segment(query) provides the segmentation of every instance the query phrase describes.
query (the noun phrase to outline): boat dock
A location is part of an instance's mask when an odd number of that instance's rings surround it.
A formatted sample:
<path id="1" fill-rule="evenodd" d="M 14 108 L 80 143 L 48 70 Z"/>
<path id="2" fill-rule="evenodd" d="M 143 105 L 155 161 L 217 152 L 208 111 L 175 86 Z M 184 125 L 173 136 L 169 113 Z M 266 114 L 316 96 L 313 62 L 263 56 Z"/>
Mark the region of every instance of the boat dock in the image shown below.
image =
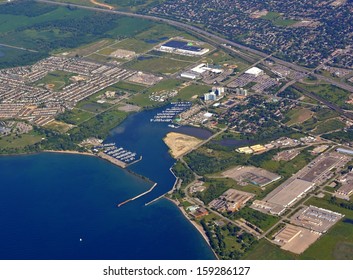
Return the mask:
<path id="1" fill-rule="evenodd" d="M 137 199 L 149 193 L 154 189 L 157 184 L 156 182 L 150 189 L 134 197 L 124 201 L 118 204 L 117 207 L 120 207 L 129 202 Z"/>
<path id="2" fill-rule="evenodd" d="M 115 143 L 109 143 L 93 147 L 92 151 L 98 155 L 100 157 L 107 160 L 116 165 L 120 167 L 125 168 L 141 160 L 142 160 L 142 156 L 137 157 L 139 156 L 134 152 L 132 152 L 122 147 L 117 147 Z"/>
<path id="3" fill-rule="evenodd" d="M 149 120 L 152 122 L 157 122 L 172 123 L 177 116 L 178 115 L 187 110 L 191 107 L 192 103 L 190 102 L 173 102 L 171 107 L 166 108 L 166 109 L 161 112 L 157 113 L 152 119 Z M 174 126 L 172 127 L 176 128 L 179 126 Z"/>

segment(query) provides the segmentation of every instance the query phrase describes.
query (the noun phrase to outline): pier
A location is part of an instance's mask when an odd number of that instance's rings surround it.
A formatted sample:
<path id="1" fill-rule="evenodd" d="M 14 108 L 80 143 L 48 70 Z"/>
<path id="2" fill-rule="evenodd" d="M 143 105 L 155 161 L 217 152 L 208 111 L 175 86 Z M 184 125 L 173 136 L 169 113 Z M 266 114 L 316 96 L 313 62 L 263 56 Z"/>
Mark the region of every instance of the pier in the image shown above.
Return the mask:
<path id="1" fill-rule="evenodd" d="M 106 143 L 108 144 L 103 144 L 98 146 L 94 146 L 92 150 L 92 152 L 96 154 L 100 157 L 122 168 L 125 168 L 129 166 L 142 160 L 142 156 L 138 157 L 137 153 L 133 152 L 130 151 L 122 147 L 117 147 L 115 143 Z"/>
<path id="2" fill-rule="evenodd" d="M 129 202 L 137 199 L 149 193 L 154 189 L 157 184 L 156 182 L 150 189 L 134 197 L 124 201 L 118 204 L 117 207 L 120 207 Z"/>
<path id="3" fill-rule="evenodd" d="M 173 192 L 177 187 L 177 186 L 181 180 L 176 176 L 172 170 L 172 167 L 169 169 L 170 171 L 176 179 L 173 186 L 171 190 L 165 193 L 158 197 L 147 203 L 145 203 L 145 206 L 147 206 L 155 202 L 164 197 L 165 197 L 165 195 L 173 193 Z"/>

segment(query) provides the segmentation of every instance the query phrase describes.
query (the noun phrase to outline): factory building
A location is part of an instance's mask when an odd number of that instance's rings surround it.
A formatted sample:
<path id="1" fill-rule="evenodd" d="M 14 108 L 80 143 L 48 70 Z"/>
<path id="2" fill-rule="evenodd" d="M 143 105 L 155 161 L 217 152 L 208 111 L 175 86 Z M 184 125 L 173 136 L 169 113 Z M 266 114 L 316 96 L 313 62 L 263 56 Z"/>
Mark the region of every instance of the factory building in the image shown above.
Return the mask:
<path id="1" fill-rule="evenodd" d="M 336 151 L 340 153 L 347 154 L 353 156 L 353 150 L 349 150 L 344 148 L 338 148 Z"/>
<path id="2" fill-rule="evenodd" d="M 203 48 L 196 46 L 189 42 L 184 41 L 172 40 L 164 44 L 159 47 L 159 51 L 171 53 L 175 53 L 185 55 L 196 56 L 200 56 L 206 54 L 209 50 L 210 49 Z"/>
<path id="3" fill-rule="evenodd" d="M 246 71 L 245 70 L 245 74 L 247 74 L 252 75 L 256 77 L 260 76 L 264 74 L 264 71 L 257 67 L 253 67 L 251 68 Z"/>

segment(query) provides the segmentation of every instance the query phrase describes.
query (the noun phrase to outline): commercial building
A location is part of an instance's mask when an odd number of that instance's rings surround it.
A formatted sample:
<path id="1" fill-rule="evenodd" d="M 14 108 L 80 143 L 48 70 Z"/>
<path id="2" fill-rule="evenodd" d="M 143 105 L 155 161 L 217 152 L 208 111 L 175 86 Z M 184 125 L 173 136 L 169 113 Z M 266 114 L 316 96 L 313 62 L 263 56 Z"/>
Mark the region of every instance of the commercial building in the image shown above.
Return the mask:
<path id="1" fill-rule="evenodd" d="M 159 51 L 171 53 L 175 53 L 185 55 L 196 56 L 200 56 L 206 54 L 209 50 L 209 49 L 196 46 L 192 43 L 191 42 L 175 40 L 171 40 L 166 43 L 162 45 L 159 47 Z"/>
<path id="2" fill-rule="evenodd" d="M 229 189 L 220 196 L 219 198 L 215 199 L 209 203 L 209 206 L 219 211 L 222 211 L 233 212 L 237 211 L 247 203 L 250 199 L 254 197 L 254 194 L 233 189 Z"/>
<path id="3" fill-rule="evenodd" d="M 217 95 L 213 92 L 208 92 L 210 93 L 205 93 L 204 96 L 204 101 L 216 101 L 217 99 Z"/>
<path id="4" fill-rule="evenodd" d="M 198 78 L 199 76 L 198 74 L 190 72 L 184 72 L 179 75 L 183 78 L 191 79 L 194 80 Z"/>
<path id="5" fill-rule="evenodd" d="M 321 236 L 321 233 L 309 230 L 308 229 L 288 224 L 286 224 L 284 228 L 279 231 L 274 237 L 274 243 L 275 243 L 281 246 L 281 249 L 297 254 L 301 254 L 302 253 Z"/>
<path id="6" fill-rule="evenodd" d="M 353 156 L 353 150 L 349 150 L 344 148 L 338 148 L 336 151 L 340 153 L 347 154 Z"/>
<path id="7" fill-rule="evenodd" d="M 291 223 L 304 227 L 308 229 L 323 233 L 325 232 L 342 218 L 344 217 L 344 215 L 325 209 L 316 207 L 311 205 L 310 207 L 305 207 L 296 213 L 291 219 Z"/>
<path id="8" fill-rule="evenodd" d="M 353 173 L 351 172 L 345 175 L 340 178 L 340 182 L 342 185 L 337 191 L 336 189 L 335 195 L 336 197 L 344 199 L 349 200 L 351 195 L 353 194 Z"/>
<path id="9" fill-rule="evenodd" d="M 261 145 L 257 144 L 257 145 L 250 146 L 250 147 L 254 152 L 255 153 L 261 153 L 267 150 L 263 145 Z"/>
<path id="10" fill-rule="evenodd" d="M 216 74 L 220 74 L 224 71 L 222 69 L 210 67 L 209 66 L 208 64 L 202 63 L 191 69 L 194 72 L 201 74 L 207 72 L 211 72 Z"/>
<path id="11" fill-rule="evenodd" d="M 225 177 L 230 178 L 236 181 L 241 185 L 244 185 L 253 184 L 257 186 L 263 187 L 267 185 L 280 179 L 282 177 L 277 174 L 273 173 L 261 168 L 259 168 L 252 166 L 238 166 L 221 173 Z"/>
<path id="12" fill-rule="evenodd" d="M 253 152 L 253 151 L 250 147 L 246 146 L 247 147 L 241 147 L 236 150 L 237 152 L 247 154 L 252 154 Z"/>
<path id="13" fill-rule="evenodd" d="M 260 76 L 264 74 L 264 71 L 257 67 L 253 67 L 251 68 L 244 72 L 246 73 L 244 74 L 248 74 L 256 77 Z"/>
<path id="14" fill-rule="evenodd" d="M 225 92 L 224 87 L 213 87 L 211 92 L 207 93 L 204 94 L 204 101 L 215 101 L 221 99 L 223 97 L 224 93 Z"/>
<path id="15" fill-rule="evenodd" d="M 252 207 L 257 210 L 275 215 L 282 215 L 286 209 L 305 196 L 307 192 L 313 189 L 314 183 L 302 180 L 297 178 L 295 179 L 290 179 L 286 181 L 266 196 L 263 200 L 266 204 L 265 207 L 261 204 L 253 202 Z"/>

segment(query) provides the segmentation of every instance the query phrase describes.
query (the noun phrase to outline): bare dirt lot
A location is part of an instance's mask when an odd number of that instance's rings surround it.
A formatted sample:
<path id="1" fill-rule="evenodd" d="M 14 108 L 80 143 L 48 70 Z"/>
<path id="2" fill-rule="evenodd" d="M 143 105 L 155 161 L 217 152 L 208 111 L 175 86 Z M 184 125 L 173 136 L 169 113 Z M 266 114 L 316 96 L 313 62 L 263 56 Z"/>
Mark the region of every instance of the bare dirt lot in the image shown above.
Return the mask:
<path id="1" fill-rule="evenodd" d="M 163 140 L 169 148 L 172 156 L 176 158 L 180 156 L 189 151 L 202 142 L 200 139 L 190 136 L 179 133 L 171 132 L 166 135 L 166 136 Z"/>

